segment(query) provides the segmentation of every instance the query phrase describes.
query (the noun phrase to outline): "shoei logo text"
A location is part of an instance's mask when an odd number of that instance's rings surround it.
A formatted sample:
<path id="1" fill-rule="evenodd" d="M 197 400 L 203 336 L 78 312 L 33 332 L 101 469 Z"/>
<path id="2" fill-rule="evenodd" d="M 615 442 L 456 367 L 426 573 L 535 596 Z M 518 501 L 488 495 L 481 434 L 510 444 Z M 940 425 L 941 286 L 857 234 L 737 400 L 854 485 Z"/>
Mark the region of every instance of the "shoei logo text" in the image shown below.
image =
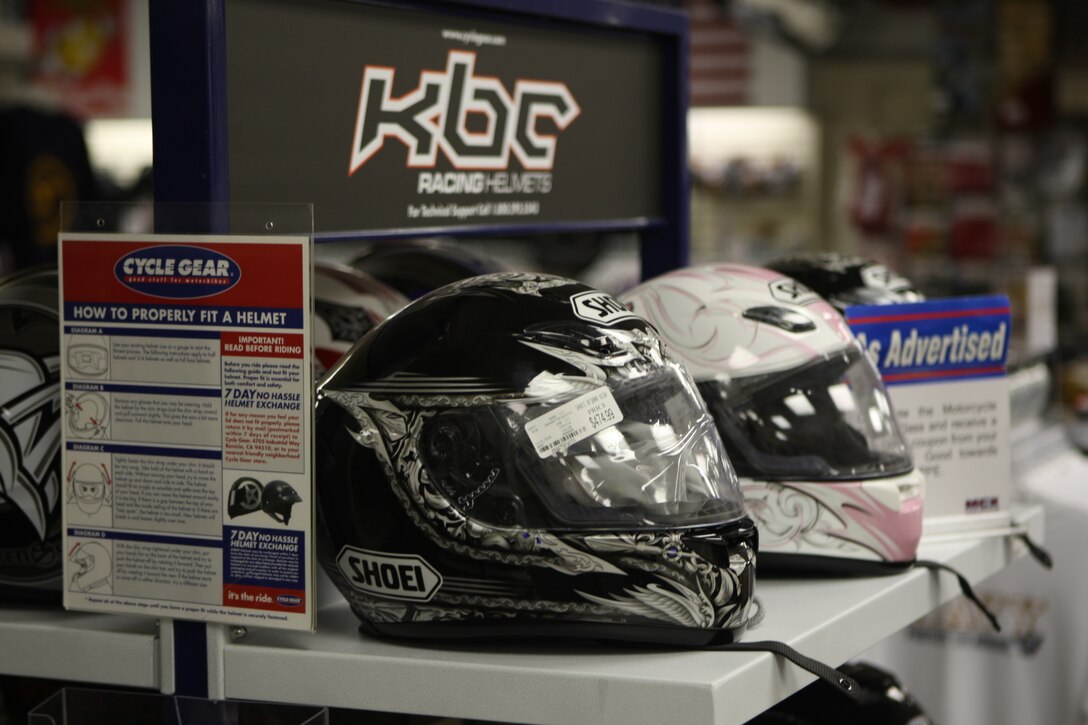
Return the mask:
<path id="1" fill-rule="evenodd" d="M 344 547 L 337 558 L 338 567 L 354 588 L 374 595 L 397 599 L 416 601 L 429 601 L 442 585 L 442 576 L 421 557 L 411 555 L 391 554 Z"/>
<path id="2" fill-rule="evenodd" d="M 128 288 L 149 296 L 180 299 L 187 299 L 211 296 L 227 291 L 239 281 L 241 274 L 240 266 L 227 256 L 209 249 L 184 245 L 164 245 L 143 248 L 124 255 L 116 262 L 114 272 L 117 279 Z"/>
<path id="3" fill-rule="evenodd" d="M 561 132 L 580 114 L 580 108 L 565 83 L 518 79 L 510 93 L 496 77 L 475 75 L 476 52 L 450 50 L 445 71 L 422 71 L 417 88 L 398 98 L 392 96 L 396 68 L 367 65 L 364 70 L 349 170 L 350 177 L 382 148 L 387 136 L 401 141 L 408 149 L 407 166 L 411 168 L 434 168 L 440 149 L 455 169 L 501 170 L 509 168 L 511 155 L 516 157 L 524 169 L 532 171 L 550 170 L 555 160 L 558 139 L 540 124 L 546 118 Z M 469 130 L 469 117 L 483 119 L 483 130 Z"/>
<path id="4" fill-rule="evenodd" d="M 620 320 L 637 317 L 634 313 L 621 303 L 611 296 L 601 292 L 589 291 L 573 295 L 570 300 L 574 314 L 580 318 L 592 322 L 608 325 Z"/>

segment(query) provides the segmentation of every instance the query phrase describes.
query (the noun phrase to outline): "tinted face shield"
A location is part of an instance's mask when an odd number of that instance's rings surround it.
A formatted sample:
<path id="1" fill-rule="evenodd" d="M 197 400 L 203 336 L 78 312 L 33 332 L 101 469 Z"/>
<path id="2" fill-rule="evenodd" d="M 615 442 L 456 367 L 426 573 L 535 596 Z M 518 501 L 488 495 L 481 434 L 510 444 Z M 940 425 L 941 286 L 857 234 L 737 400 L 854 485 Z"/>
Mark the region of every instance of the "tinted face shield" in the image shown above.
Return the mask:
<path id="1" fill-rule="evenodd" d="M 551 531 L 628 531 L 724 524 L 744 515 L 738 484 L 712 422 L 686 374 L 672 364 L 631 380 L 599 386 L 591 391 L 538 403 L 512 402 L 453 409 L 428 418 L 420 434 L 422 464 L 434 484 L 463 514 L 482 523 L 506 527 L 545 528 Z"/>
<path id="2" fill-rule="evenodd" d="M 890 403 L 879 375 L 858 344 L 819 359 L 799 368 L 723 382 L 711 381 L 698 384 L 739 474 L 743 477 L 782 480 L 837 480 L 875 478 L 904 474 L 913 469 L 908 448 L 897 426 Z"/>

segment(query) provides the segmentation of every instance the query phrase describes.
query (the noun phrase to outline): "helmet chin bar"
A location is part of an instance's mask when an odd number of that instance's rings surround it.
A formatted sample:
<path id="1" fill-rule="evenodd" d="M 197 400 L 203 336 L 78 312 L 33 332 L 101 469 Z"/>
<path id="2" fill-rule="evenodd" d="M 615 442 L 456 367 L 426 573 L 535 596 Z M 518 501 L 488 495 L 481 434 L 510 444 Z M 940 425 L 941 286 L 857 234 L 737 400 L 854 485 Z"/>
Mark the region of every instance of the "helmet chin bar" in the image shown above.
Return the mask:
<path id="1" fill-rule="evenodd" d="M 759 526 L 761 545 L 761 570 L 765 572 L 799 570 L 813 572 L 822 569 L 835 575 L 866 572 L 870 574 L 891 573 L 909 566 L 914 561 L 922 527 L 922 475 L 913 471 L 904 475 L 858 481 L 770 481 L 741 478 L 741 487 L 748 510 Z"/>

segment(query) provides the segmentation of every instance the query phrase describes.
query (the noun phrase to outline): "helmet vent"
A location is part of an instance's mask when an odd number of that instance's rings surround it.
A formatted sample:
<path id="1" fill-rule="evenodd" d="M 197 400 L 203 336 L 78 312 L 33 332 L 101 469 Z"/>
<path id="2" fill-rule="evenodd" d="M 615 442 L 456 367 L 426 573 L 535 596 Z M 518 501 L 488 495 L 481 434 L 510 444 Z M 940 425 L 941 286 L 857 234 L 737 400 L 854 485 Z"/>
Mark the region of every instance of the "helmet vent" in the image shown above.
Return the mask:
<path id="1" fill-rule="evenodd" d="M 815 323 L 803 313 L 783 307 L 775 306 L 760 306 L 747 309 L 743 314 L 744 318 L 773 325 L 789 332 L 808 332 L 816 329 Z"/>

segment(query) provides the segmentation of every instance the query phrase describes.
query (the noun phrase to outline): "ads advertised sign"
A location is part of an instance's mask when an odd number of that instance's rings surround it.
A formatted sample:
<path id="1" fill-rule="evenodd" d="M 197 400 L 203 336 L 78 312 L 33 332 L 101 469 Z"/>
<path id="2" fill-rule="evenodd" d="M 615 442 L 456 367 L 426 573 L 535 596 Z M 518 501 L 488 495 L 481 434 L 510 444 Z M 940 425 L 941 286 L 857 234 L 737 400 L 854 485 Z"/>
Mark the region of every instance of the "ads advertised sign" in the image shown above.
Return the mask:
<path id="1" fill-rule="evenodd" d="M 661 217 L 663 53 L 658 40 L 635 34 L 421 12 L 358 3 L 237 1 L 226 4 L 227 86 L 247 91 L 228 94 L 229 190 L 231 201 L 299 200 L 315 202 L 315 227 L 318 232 L 633 220 Z"/>
<path id="2" fill-rule="evenodd" d="M 308 237 L 263 237 L 61 234 L 60 241 L 62 308 L 61 370 L 63 431 L 63 517 L 65 536 L 65 607 L 292 629 L 314 628 L 311 469 L 312 381 L 310 314 L 310 241 Z"/>
<path id="3" fill-rule="evenodd" d="M 1010 334 L 1010 311 L 1007 297 L 991 296 L 937 300 L 907 304 L 851 307 L 846 310 L 848 322 L 880 370 L 890 394 L 898 421 L 911 446 L 914 463 L 925 475 L 925 534 L 1008 525 L 1011 493 L 1008 387 L 1005 368 Z"/>

